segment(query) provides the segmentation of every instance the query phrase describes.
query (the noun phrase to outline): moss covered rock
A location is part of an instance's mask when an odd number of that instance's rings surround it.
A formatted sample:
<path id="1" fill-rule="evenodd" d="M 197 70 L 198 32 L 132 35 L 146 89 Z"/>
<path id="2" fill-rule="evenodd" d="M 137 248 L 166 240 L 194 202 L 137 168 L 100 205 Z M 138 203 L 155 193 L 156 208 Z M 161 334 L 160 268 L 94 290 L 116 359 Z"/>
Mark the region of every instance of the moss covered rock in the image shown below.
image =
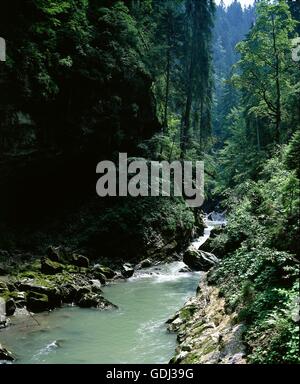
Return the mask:
<path id="1" fill-rule="evenodd" d="M 29 311 L 37 313 L 49 310 L 50 309 L 50 305 L 48 300 L 48 296 L 44 294 L 39 293 L 31 291 L 27 293 L 26 298 L 26 304 L 27 308 Z"/>
<path id="2" fill-rule="evenodd" d="M 172 318 L 168 322 L 168 327 L 170 331 L 174 331 L 178 333 L 178 346 L 176 350 L 176 354 L 171 361 L 171 363 L 194 364 L 242 364 L 246 363 L 245 356 L 246 349 L 243 342 L 244 324 L 237 324 L 237 316 L 235 313 L 229 314 L 226 311 L 224 298 L 220 298 L 219 291 L 216 287 L 209 286 L 205 277 L 203 277 L 198 289 L 196 297 L 190 299 L 180 311 Z"/>
<path id="3" fill-rule="evenodd" d="M 63 267 L 60 263 L 53 261 L 48 258 L 42 258 L 41 261 L 41 272 L 48 275 L 54 275 L 62 272 L 63 271 Z"/>
<path id="4" fill-rule="evenodd" d="M 111 269 L 111 268 L 100 265 L 97 265 L 93 267 L 92 271 L 93 275 L 101 281 L 99 277 L 101 276 L 101 275 L 105 277 L 105 279 L 113 279 L 116 275 L 117 273 Z"/>

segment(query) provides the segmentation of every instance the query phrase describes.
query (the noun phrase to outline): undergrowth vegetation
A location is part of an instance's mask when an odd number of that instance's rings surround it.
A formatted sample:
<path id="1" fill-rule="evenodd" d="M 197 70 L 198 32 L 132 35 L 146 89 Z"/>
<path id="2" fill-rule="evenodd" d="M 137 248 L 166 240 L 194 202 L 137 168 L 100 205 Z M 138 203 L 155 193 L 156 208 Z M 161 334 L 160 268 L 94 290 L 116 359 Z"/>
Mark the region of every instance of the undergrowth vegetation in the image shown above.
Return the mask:
<path id="1" fill-rule="evenodd" d="M 299 218 L 300 196 L 296 147 L 299 143 L 299 134 L 297 133 L 289 145 L 277 151 L 276 155 L 266 162 L 257 182 L 248 180 L 234 188 L 226 191 L 228 197 L 226 201 L 229 210 L 228 225 L 223 232 L 211 240 L 210 246 L 216 254 L 222 256 L 222 262 L 209 274 L 209 281 L 220 286 L 222 295 L 226 298 L 228 311 L 237 311 L 239 321 L 246 323 L 244 338 L 249 350 L 248 360 L 253 363 L 299 363 L 299 248 Z"/>

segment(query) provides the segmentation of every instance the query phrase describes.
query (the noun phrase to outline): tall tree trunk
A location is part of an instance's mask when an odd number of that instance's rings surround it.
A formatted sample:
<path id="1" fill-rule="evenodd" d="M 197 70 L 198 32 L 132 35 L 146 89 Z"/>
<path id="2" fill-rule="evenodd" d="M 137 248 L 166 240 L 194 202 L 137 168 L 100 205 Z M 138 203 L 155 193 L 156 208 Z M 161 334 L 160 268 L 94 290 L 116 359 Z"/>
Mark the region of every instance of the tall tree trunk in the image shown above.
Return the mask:
<path id="1" fill-rule="evenodd" d="M 190 127 L 191 109 L 192 105 L 193 93 L 193 86 L 195 63 L 196 37 L 196 31 L 197 21 L 195 15 L 195 9 L 191 11 L 192 21 L 192 25 L 191 30 L 192 38 L 192 42 L 189 54 L 190 54 L 190 57 L 188 69 L 188 82 L 186 85 L 186 100 L 184 112 L 183 117 L 183 123 L 181 133 L 181 143 L 180 141 L 181 154 L 180 156 L 182 160 L 184 159 L 186 152 L 189 137 Z"/>
<path id="2" fill-rule="evenodd" d="M 190 121 L 192 102 L 192 90 L 193 68 L 193 58 L 191 61 L 189 75 L 189 80 L 187 96 L 185 105 L 185 109 L 183 117 L 182 131 L 181 136 L 181 159 L 184 159 L 186 152 L 188 142 L 190 127 Z"/>
<path id="3" fill-rule="evenodd" d="M 200 108 L 200 112 L 199 127 L 199 137 L 200 151 L 202 151 L 203 147 L 203 97 L 201 96 Z"/>
<path id="4" fill-rule="evenodd" d="M 276 90 L 276 123 L 275 121 L 276 126 L 275 139 L 277 143 L 280 143 L 281 135 L 281 97 L 280 76 L 280 62 L 279 53 L 277 47 L 277 43 L 275 27 L 275 22 L 273 14 L 272 16 L 272 30 L 273 46 L 275 58 L 275 68 Z"/>
<path id="5" fill-rule="evenodd" d="M 193 103 L 195 99 L 199 100 L 199 96 L 205 101 L 207 97 L 208 85 L 206 84 L 210 75 L 209 66 L 210 61 L 209 48 L 209 40 L 210 28 L 209 23 L 212 12 L 212 2 L 207 0 L 186 0 L 186 7 L 188 16 L 187 27 L 187 40 L 192 42 L 188 46 L 187 56 L 188 60 L 186 66 L 186 100 L 185 107 L 183 110 L 183 124 L 181 134 L 181 160 L 185 156 L 187 147 L 190 137 L 191 114 Z M 207 44 L 204 43 L 205 35 L 207 38 Z M 205 106 L 203 103 L 203 110 L 205 114 Z M 203 123 L 201 128 L 203 129 Z"/>
<path id="6" fill-rule="evenodd" d="M 257 143 L 257 147 L 259 151 L 261 150 L 260 135 L 258 121 L 256 117 L 256 129 Z"/>
<path id="7" fill-rule="evenodd" d="M 170 87 L 170 83 L 171 63 L 171 48 L 170 43 L 171 45 L 170 36 L 168 36 L 168 41 L 167 58 L 166 77 L 166 86 L 165 101 L 164 116 L 163 129 L 163 133 L 165 133 L 168 129 L 168 111 L 169 101 Z"/>

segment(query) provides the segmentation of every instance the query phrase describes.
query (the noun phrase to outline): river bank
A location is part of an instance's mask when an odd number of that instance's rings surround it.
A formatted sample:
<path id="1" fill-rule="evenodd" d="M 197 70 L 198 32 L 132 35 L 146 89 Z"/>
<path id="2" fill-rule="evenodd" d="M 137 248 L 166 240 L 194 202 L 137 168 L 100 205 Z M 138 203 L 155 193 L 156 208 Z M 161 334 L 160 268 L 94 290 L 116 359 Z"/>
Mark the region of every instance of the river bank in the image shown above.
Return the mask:
<path id="1" fill-rule="evenodd" d="M 220 292 L 218 288 L 213 286 L 209 286 L 207 282 L 206 275 L 204 275 L 197 289 L 197 295 L 188 300 L 184 307 L 177 312 L 174 317 L 167 322 L 169 331 L 176 333 L 178 344 L 175 355 L 170 362 L 174 364 L 246 364 L 246 349 L 242 340 L 242 336 L 244 328 L 243 324 L 238 324 L 236 313 L 227 313 L 225 305 L 225 300 L 220 296 Z"/>
<path id="2" fill-rule="evenodd" d="M 180 272 L 185 265 L 181 262 L 173 263 L 155 266 L 135 271 L 134 275 L 130 279 L 110 282 L 102 288 L 104 298 L 117 305 L 117 309 L 105 311 L 100 311 L 94 308 L 81 308 L 69 305 L 49 312 L 44 312 L 34 315 L 34 319 L 28 316 L 19 317 L 13 316 L 11 326 L 1 332 L 1 337 L 6 346 L 13 350 L 16 359 L 15 363 L 77 363 L 81 364 L 90 363 L 167 363 L 172 357 L 176 344 L 176 335 L 167 331 L 165 323 L 166 319 L 180 308 L 188 298 L 193 295 L 201 277 L 199 272 Z"/>
<path id="3" fill-rule="evenodd" d="M 18 360 L 33 362 L 55 350 L 55 357 L 50 356 L 50 361 L 55 361 L 65 335 L 69 332 L 67 325 L 81 334 L 80 343 L 75 349 L 84 350 L 85 340 L 90 340 L 89 329 L 101 321 L 102 329 L 99 335 L 99 339 L 107 338 L 106 332 L 111 333 L 105 346 L 114 345 L 109 361 L 98 352 L 99 344 L 95 345 L 88 360 L 83 359 L 79 352 L 78 362 L 99 362 L 99 358 L 107 362 L 125 361 L 122 357 L 122 352 L 126 355 L 126 362 L 167 362 L 173 354 L 176 336 L 174 332 L 178 333 L 176 355 L 170 362 L 175 363 L 244 363 L 244 349 L 240 339 L 242 328 L 234 325 L 235 317 L 226 313 L 223 299 L 219 297 L 218 288 L 208 286 L 204 272 L 192 272 L 192 270 L 208 271 L 218 260 L 214 255 L 198 250 L 209 238 L 212 230 L 223 225 L 225 221 L 213 222 L 206 219 L 204 233 L 195 239 L 183 254 L 184 263 L 179 261 L 168 264 L 172 259 L 162 261 L 150 259 L 146 259 L 135 265 L 125 263 L 114 269 L 98 264 L 91 265 L 88 259 L 84 256 L 76 254 L 62 247 L 49 247 L 47 255 L 31 264 L 28 270 L 9 277 L 1 283 L 1 296 L 6 298 L 6 311 L 10 316 L 15 315 L 12 322 L 15 328 L 11 335 L 8 328 L 5 339 L 7 345 L 12 345 L 17 353 Z M 136 337 L 137 329 L 143 329 L 146 344 L 150 346 L 147 352 L 143 352 L 143 359 L 128 356 L 129 351 L 140 351 L 140 343 Z M 31 316 L 29 330 L 25 329 L 18 319 L 20 314 Z M 119 346 L 117 340 L 124 339 L 124 333 L 131 334 L 131 342 L 126 341 L 128 353 Z M 25 356 L 17 340 L 17 334 L 29 343 Z M 39 345 L 41 353 L 33 348 L 32 355 L 39 357 L 32 360 L 30 356 L 31 343 Z M 3 348 L 3 358 L 12 361 L 12 354 Z M 165 352 L 156 360 L 154 352 L 157 348 Z M 161 342 L 158 347 L 151 337 L 156 337 L 158 331 Z M 176 311 L 176 315 L 169 321 L 167 334 L 165 322 Z M 40 344 L 41 333 L 46 331 L 46 339 L 42 338 L 44 345 Z M 99 315 L 87 308 L 106 312 Z M 115 327 L 109 331 L 110 322 L 115 323 Z M 80 324 L 84 317 L 83 323 L 88 327 L 83 329 Z M 74 342 L 68 340 L 69 344 L 74 348 Z M 197 296 L 193 295 L 198 285 Z M 153 311 L 153 301 L 157 310 Z M 152 312 L 156 313 L 156 317 L 152 318 Z M 62 331 L 54 331 L 58 326 Z M 187 303 L 178 311 L 188 298 Z M 123 298 L 126 291 L 128 298 Z M 62 308 L 58 312 L 54 308 Z M 68 351 L 72 356 L 72 348 Z M 74 320 L 74 316 L 81 320 Z M 34 317 L 29 313 L 35 313 Z"/>
<path id="4" fill-rule="evenodd" d="M 132 276 L 135 271 L 151 265 L 152 261 L 147 259 L 134 266 L 129 263 L 125 263 L 114 269 L 98 263 L 91 263 L 87 257 L 60 246 L 61 247 L 49 247 L 46 255 L 39 258 L 28 259 L 21 271 L 7 264 L 7 269 L 11 268 L 11 273 L 1 276 L 0 281 L 0 328 L 6 328 L 13 322 L 16 317 L 25 315 L 30 316 L 34 319 L 36 314 L 52 311 L 56 308 L 61 308 L 67 305 L 74 305 L 80 308 L 94 308 L 98 310 L 114 310 L 118 307 L 103 296 L 103 287 L 117 281 L 124 281 Z M 0 354 L 1 360 L 14 361 L 13 354 L 1 345 Z M 17 258 L 13 257 L 15 263 Z"/>
<path id="5" fill-rule="evenodd" d="M 191 297 L 179 311 L 171 318 L 167 321 L 168 331 L 177 333 L 177 341 L 178 343 L 175 354 L 169 363 L 176 364 L 246 364 L 246 348 L 243 342 L 242 337 L 244 329 L 244 325 L 238 321 L 237 314 L 233 311 L 229 312 L 226 308 L 226 302 L 219 289 L 216 285 L 209 284 L 207 277 L 208 271 L 212 271 L 219 262 L 219 259 L 213 254 L 202 250 L 209 248 L 206 243 L 217 234 L 223 232 L 219 230 L 227 224 L 224 215 L 213 212 L 212 220 L 205 219 L 206 226 L 203 236 L 193 241 L 186 251 L 183 256 L 183 260 L 192 268 L 203 270 L 202 276 L 197 289 L 196 296 Z"/>

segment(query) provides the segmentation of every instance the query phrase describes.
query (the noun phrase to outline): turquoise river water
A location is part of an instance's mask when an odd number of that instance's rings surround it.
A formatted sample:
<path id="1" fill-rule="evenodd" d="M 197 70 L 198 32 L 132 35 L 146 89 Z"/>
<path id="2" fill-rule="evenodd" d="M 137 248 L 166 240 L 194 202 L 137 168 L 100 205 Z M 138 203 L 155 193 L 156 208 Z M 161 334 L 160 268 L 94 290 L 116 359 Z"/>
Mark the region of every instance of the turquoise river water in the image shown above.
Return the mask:
<path id="1" fill-rule="evenodd" d="M 110 311 L 101 311 L 93 309 L 81 309 L 71 306 L 34 316 L 38 323 L 31 317 L 27 315 L 14 316 L 9 327 L 1 331 L 1 341 L 8 349 L 13 351 L 17 358 L 16 363 L 141 363 L 167 363 L 173 355 L 176 347 L 176 335 L 168 333 L 165 322 L 181 307 L 188 298 L 194 295 L 201 276 L 199 273 L 180 273 L 179 269 L 183 267 L 183 263 L 177 262 L 171 264 L 139 272 L 136 276 L 127 281 L 108 286 L 103 288 L 104 296 L 120 308 Z"/>

